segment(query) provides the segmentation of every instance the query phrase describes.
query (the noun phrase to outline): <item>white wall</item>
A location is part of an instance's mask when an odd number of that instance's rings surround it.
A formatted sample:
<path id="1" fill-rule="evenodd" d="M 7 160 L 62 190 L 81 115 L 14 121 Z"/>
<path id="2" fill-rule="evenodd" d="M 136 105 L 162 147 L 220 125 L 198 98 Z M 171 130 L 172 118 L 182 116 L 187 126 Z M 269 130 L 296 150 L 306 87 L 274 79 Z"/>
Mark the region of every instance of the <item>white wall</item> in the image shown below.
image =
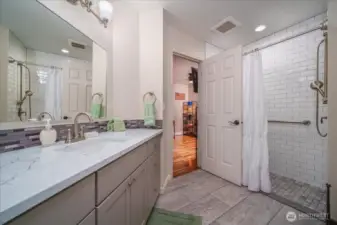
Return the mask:
<path id="1" fill-rule="evenodd" d="M 112 89 L 113 105 L 108 102 L 108 107 L 112 111 L 114 116 L 118 116 L 124 119 L 141 119 L 142 112 L 141 109 L 141 103 L 139 99 L 140 93 L 139 62 L 139 34 L 138 11 L 125 1 L 119 1 L 114 4 L 115 13 L 113 21 L 113 85 Z M 108 90 L 112 87 L 108 86 Z"/>
<path id="2" fill-rule="evenodd" d="M 92 94 L 97 93 L 102 93 L 103 95 L 103 103 L 104 115 L 106 115 L 107 95 L 106 88 L 107 90 L 107 82 L 106 84 L 107 78 L 107 55 L 106 51 L 94 42 L 93 44 L 92 65 Z"/>
<path id="3" fill-rule="evenodd" d="M 0 55 L 0 105 L 3 107 L 0 107 L 0 122 L 6 122 L 7 120 L 7 106 L 6 108 L 7 102 L 7 84 L 8 64 L 8 58 L 9 38 L 9 30 L 6 28 L 0 25 L 0 50 L 1 48 Z"/>
<path id="4" fill-rule="evenodd" d="M 17 114 L 17 110 L 16 103 L 20 98 L 20 93 L 19 95 L 20 87 L 20 70 L 16 63 L 8 64 L 7 90 L 7 122 L 16 121 L 20 120 Z M 25 62 L 27 57 L 26 56 L 26 48 L 20 40 L 10 31 L 9 34 L 9 45 L 8 56 L 13 58 L 16 60 Z M 25 68 L 23 68 L 22 73 L 22 79 L 23 77 L 22 84 L 23 84 L 22 89 L 22 95 L 24 95 L 24 91 L 28 89 L 28 81 L 27 72 Z M 22 107 L 24 112 L 25 110 L 27 114 L 26 117 L 28 118 L 29 114 L 28 105 L 28 101 L 25 102 Z M 22 116 L 23 120 L 25 117 L 23 114 Z"/>
<path id="5" fill-rule="evenodd" d="M 329 121 L 328 134 L 328 157 L 329 171 L 328 180 L 331 185 L 331 196 L 330 200 L 331 204 L 331 217 L 337 222 L 337 177 L 336 173 L 337 169 L 337 130 L 337 88 L 335 88 L 337 84 L 337 25 L 337 2 L 330 1 L 328 7 L 328 16 L 329 26 L 328 37 L 329 41 L 328 43 L 329 53 L 328 74 L 329 78 L 328 101 L 329 106 L 328 111 L 329 116 L 328 121 Z"/>
<path id="6" fill-rule="evenodd" d="M 271 172 L 316 186 L 323 187 L 327 180 L 327 144 L 328 138 L 323 138 L 318 135 L 315 124 L 315 111 L 316 93 L 310 89 L 310 83 L 316 79 L 316 51 L 318 43 L 323 39 L 322 31 L 316 31 L 266 49 L 261 51 L 263 62 L 263 72 L 266 91 L 266 98 L 269 120 L 295 121 L 310 120 L 312 124 L 309 126 L 297 125 L 275 124 L 269 123 L 268 130 L 268 139 L 270 166 Z M 317 26 L 323 21 L 326 16 L 322 14 L 313 18 L 251 44 L 245 47 L 244 51 L 250 50 L 284 38 Z M 320 110 L 320 116 L 327 116 L 327 107 L 323 106 Z M 321 126 L 324 133 L 328 130 L 325 124 Z M 321 76 L 322 78 L 323 60 L 320 61 Z"/>
<path id="7" fill-rule="evenodd" d="M 173 88 L 174 93 L 181 93 L 185 94 L 185 100 L 174 100 L 174 108 L 173 106 L 174 111 L 175 129 L 175 135 L 182 135 L 183 133 L 183 102 L 184 102 L 188 101 L 189 97 L 189 89 L 188 85 L 184 84 L 175 84 L 174 83 Z"/>
<path id="8" fill-rule="evenodd" d="M 148 92 L 154 92 L 157 98 L 156 105 L 156 117 L 159 121 L 163 119 L 163 40 L 163 9 L 150 9 L 152 10 L 142 11 L 139 14 L 139 70 L 140 92 L 139 100 L 137 101 L 143 102 L 143 95 Z M 140 118 L 144 118 L 143 116 Z"/>
<path id="9" fill-rule="evenodd" d="M 185 84 L 188 85 L 189 83 L 188 76 L 189 78 L 189 73 L 191 73 L 192 72 L 191 67 L 198 68 L 198 63 L 194 62 L 191 61 L 178 56 L 173 56 L 173 83 Z"/>
<path id="10" fill-rule="evenodd" d="M 198 93 L 195 93 L 193 88 L 193 84 L 189 84 L 188 87 L 188 93 L 189 99 L 187 100 L 192 101 L 198 101 Z"/>
<path id="11" fill-rule="evenodd" d="M 206 59 L 218 54 L 222 51 L 224 50 L 213 45 L 206 42 L 205 43 L 205 57 Z"/>

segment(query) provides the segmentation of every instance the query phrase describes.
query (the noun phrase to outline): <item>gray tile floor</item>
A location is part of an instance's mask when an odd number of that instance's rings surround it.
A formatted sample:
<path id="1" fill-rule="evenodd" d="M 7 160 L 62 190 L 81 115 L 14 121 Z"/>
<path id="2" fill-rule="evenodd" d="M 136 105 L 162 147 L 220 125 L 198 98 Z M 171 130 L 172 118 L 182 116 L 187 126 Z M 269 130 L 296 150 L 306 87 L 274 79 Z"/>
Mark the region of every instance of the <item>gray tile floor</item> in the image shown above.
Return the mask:
<path id="1" fill-rule="evenodd" d="M 197 170 L 189 174 L 173 179 L 168 185 L 164 194 L 159 197 L 156 207 L 172 211 L 176 211 L 193 215 L 202 216 L 203 220 L 203 225 L 283 225 L 291 224 L 302 225 L 323 225 L 323 222 L 313 219 L 297 219 L 295 222 L 291 223 L 286 220 L 286 214 L 290 211 L 295 212 L 297 216 L 304 216 L 294 209 L 284 205 L 262 194 L 249 192 L 245 187 L 239 187 L 201 170 Z"/>
<path id="2" fill-rule="evenodd" d="M 272 193 L 271 197 L 273 198 L 273 194 L 295 204 L 294 206 L 298 205 L 299 208 L 302 208 L 302 211 L 309 212 L 326 212 L 326 191 L 320 188 L 311 186 L 305 183 L 297 181 L 293 179 L 274 174 L 270 174 L 272 186 Z"/>

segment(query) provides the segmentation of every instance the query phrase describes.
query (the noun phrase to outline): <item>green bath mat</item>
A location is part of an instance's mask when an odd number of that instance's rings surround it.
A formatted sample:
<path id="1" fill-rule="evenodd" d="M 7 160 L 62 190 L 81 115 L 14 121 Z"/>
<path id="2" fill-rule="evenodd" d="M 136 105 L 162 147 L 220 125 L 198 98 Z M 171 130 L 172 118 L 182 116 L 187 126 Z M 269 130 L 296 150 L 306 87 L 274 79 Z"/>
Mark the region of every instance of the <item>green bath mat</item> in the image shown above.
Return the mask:
<path id="1" fill-rule="evenodd" d="M 161 209 L 154 209 L 148 221 L 147 225 L 201 225 L 202 221 L 201 217 L 197 216 L 189 215 L 176 212 L 172 212 Z"/>

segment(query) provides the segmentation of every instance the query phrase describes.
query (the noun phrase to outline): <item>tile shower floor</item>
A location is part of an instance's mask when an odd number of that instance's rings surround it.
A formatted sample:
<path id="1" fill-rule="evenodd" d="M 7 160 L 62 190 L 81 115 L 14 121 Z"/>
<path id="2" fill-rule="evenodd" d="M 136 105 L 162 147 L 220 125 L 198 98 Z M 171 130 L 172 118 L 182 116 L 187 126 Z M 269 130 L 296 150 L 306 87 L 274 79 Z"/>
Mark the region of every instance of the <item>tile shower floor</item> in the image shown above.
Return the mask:
<path id="1" fill-rule="evenodd" d="M 298 218 L 300 212 L 263 194 L 250 192 L 244 187 L 239 187 L 211 174 L 201 170 L 198 170 L 193 172 L 176 178 L 170 181 L 164 193 L 159 198 L 157 202 L 156 207 L 168 210 L 201 216 L 203 221 L 203 225 L 286 225 L 290 224 L 303 225 L 323 225 L 324 223 L 318 220 L 307 218 L 298 219 L 295 222 L 291 223 L 286 220 L 286 215 L 290 210 L 296 214 Z"/>
<path id="2" fill-rule="evenodd" d="M 326 190 L 316 187 L 311 186 L 305 183 L 297 181 L 293 179 L 274 174 L 271 173 L 270 175 L 272 186 L 272 192 L 269 196 L 272 198 L 288 204 L 302 211 L 310 213 L 313 212 L 326 212 Z"/>

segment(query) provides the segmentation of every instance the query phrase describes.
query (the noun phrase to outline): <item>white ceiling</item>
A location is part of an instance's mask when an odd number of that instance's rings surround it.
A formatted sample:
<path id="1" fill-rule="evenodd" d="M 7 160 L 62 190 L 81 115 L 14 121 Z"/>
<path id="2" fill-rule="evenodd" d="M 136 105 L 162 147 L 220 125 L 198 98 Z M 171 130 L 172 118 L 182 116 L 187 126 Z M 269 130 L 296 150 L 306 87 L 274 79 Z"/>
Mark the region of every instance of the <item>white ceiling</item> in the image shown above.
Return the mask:
<path id="1" fill-rule="evenodd" d="M 283 29 L 314 16 L 327 11 L 327 0 L 264 0 L 260 1 L 236 0 L 173 0 L 169 1 L 165 0 L 160 0 L 162 5 L 171 15 L 170 22 L 176 27 L 189 33 L 199 39 L 205 40 L 207 42 L 224 49 L 240 44 L 244 45 Z M 242 24 L 242 26 L 224 35 L 215 33 L 210 29 L 228 16 L 232 16 Z M 253 30 L 260 24 L 267 24 L 267 28 L 264 32 L 257 33 Z"/>
<path id="2" fill-rule="evenodd" d="M 1 7 L 0 8 L 0 24 L 12 31 L 19 40 L 28 48 L 39 51 L 61 55 L 66 55 L 61 53 L 61 49 L 66 47 L 70 52 L 67 56 L 90 61 L 92 60 L 92 40 L 87 37 L 70 25 L 65 21 L 35 0 L 0 0 Z M 70 39 L 88 45 L 87 49 L 83 50 L 72 48 L 68 43 L 68 39 Z"/>

